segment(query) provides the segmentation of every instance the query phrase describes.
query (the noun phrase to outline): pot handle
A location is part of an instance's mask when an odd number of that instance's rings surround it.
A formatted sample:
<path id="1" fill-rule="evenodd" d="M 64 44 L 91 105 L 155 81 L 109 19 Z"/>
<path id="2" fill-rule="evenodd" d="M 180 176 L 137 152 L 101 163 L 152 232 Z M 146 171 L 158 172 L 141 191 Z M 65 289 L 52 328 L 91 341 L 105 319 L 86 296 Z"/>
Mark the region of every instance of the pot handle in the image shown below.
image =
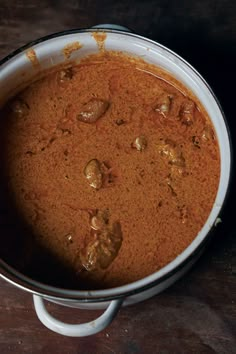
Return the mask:
<path id="1" fill-rule="evenodd" d="M 46 327 L 55 332 L 66 336 L 75 337 L 82 337 L 92 335 L 97 333 L 101 331 L 109 325 L 115 317 L 119 310 L 122 304 L 123 299 L 112 300 L 108 307 L 102 315 L 93 321 L 81 324 L 68 324 L 58 320 L 49 314 L 46 308 L 42 297 L 34 294 L 33 299 L 36 312 L 39 319 Z"/>
<path id="2" fill-rule="evenodd" d="M 133 32 L 130 29 L 124 26 L 115 24 L 97 24 L 99 25 L 92 26 L 92 28 L 99 29 L 105 29 L 118 30 L 128 32 Z"/>

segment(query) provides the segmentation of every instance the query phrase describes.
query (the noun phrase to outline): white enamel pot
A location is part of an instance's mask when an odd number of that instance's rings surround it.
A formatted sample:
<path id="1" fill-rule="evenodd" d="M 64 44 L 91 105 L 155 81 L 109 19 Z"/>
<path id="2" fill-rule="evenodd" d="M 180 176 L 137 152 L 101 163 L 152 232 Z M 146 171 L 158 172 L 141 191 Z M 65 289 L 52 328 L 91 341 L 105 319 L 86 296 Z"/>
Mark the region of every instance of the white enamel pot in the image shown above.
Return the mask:
<path id="1" fill-rule="evenodd" d="M 1 276 L 18 287 L 33 294 L 35 307 L 38 317 L 49 329 L 64 335 L 78 337 L 92 335 L 104 329 L 114 319 L 120 307 L 143 301 L 159 293 L 171 285 L 178 279 L 193 265 L 204 249 L 211 235 L 225 200 L 229 185 L 232 158 L 229 134 L 222 110 L 212 90 L 198 72 L 179 56 L 163 46 L 153 41 L 132 33 L 127 29 L 120 26 L 102 25 L 94 29 L 73 30 L 51 35 L 40 39 L 23 47 L 11 54 L 0 62 L 0 103 L 5 101 L 13 92 L 17 92 L 17 88 L 22 87 L 22 82 L 30 82 L 41 71 L 49 69 L 66 61 L 75 61 L 99 50 L 97 43 L 92 35 L 94 31 L 106 32 L 105 49 L 123 51 L 139 57 L 168 71 L 179 80 L 195 94 L 207 112 L 214 126 L 220 147 L 221 169 L 220 180 L 216 199 L 206 223 L 194 240 L 177 258 L 160 270 L 138 281 L 119 287 L 105 290 L 87 291 L 78 291 L 53 287 L 28 278 L 11 267 L 2 260 L 0 264 Z M 66 306 L 83 309 L 105 309 L 103 315 L 91 322 L 80 324 L 67 324 L 56 319 L 49 314 L 44 305 L 44 300 L 50 301 Z M 65 46 L 78 41 L 83 46 L 78 50 L 72 51 L 69 58 L 65 58 Z M 33 53 L 32 48 L 36 56 L 37 60 L 29 60 L 29 53 Z"/>

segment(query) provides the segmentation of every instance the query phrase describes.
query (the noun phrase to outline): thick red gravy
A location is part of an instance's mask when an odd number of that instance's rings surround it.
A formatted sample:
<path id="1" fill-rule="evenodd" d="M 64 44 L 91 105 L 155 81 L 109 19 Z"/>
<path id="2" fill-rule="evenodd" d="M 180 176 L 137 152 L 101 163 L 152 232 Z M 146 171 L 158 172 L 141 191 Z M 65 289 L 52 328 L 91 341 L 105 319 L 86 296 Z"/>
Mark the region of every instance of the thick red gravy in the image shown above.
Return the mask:
<path id="1" fill-rule="evenodd" d="M 130 58 L 120 53 L 104 52 L 84 58 L 79 65 L 49 74 L 26 88 L 5 105 L 1 112 L 1 143 L 4 180 L 7 185 L 6 194 L 17 225 L 18 236 L 11 236 L 3 252 L 3 257 L 14 264 L 14 257 L 23 258 L 18 263 L 25 273 L 43 281 L 76 288 L 107 288 L 130 283 L 153 273 L 171 261 L 191 243 L 204 224 L 213 205 L 219 183 L 220 167 L 219 149 L 212 124 L 200 104 L 186 88 L 167 73 L 138 59 Z"/>

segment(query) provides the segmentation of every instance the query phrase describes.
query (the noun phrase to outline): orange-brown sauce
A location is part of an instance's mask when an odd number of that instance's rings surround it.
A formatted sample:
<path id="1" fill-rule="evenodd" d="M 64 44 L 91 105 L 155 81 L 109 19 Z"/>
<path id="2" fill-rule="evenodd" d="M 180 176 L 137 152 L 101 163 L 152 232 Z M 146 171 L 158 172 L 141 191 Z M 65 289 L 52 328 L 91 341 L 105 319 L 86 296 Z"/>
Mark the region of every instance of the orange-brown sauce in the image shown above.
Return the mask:
<path id="1" fill-rule="evenodd" d="M 82 44 L 78 41 L 77 41 L 70 43 L 66 45 L 63 49 L 63 53 L 67 60 L 68 59 L 71 57 L 71 56 L 73 52 L 77 51 L 82 48 Z"/>
<path id="2" fill-rule="evenodd" d="M 104 32 L 94 32 L 93 31 L 92 36 L 96 42 L 100 51 L 104 51 L 105 49 L 105 41 L 107 37 L 107 34 Z"/>
<path id="3" fill-rule="evenodd" d="M 31 48 L 32 49 L 27 50 L 26 55 L 27 57 L 35 68 L 40 68 L 40 66 L 35 50 Z"/>
<path id="4" fill-rule="evenodd" d="M 69 270 L 73 280 L 73 288 L 107 288 L 132 282 L 155 272 L 179 255 L 193 240 L 204 224 L 213 205 L 219 183 L 220 165 L 218 145 L 212 125 L 203 109 L 191 93 L 167 73 L 144 62 L 118 53 L 104 52 L 86 58 L 77 66 L 50 74 L 31 85 L 6 104 L 1 112 L 2 120 L 1 137 L 3 169 L 8 185 L 7 190 L 16 211 L 33 236 L 30 246 L 26 248 L 28 273 L 33 276 L 34 263 L 38 261 L 36 248 L 43 249 Z M 45 280 L 43 275 L 41 270 L 40 279 Z M 47 273 L 46 260 L 43 265 Z"/>

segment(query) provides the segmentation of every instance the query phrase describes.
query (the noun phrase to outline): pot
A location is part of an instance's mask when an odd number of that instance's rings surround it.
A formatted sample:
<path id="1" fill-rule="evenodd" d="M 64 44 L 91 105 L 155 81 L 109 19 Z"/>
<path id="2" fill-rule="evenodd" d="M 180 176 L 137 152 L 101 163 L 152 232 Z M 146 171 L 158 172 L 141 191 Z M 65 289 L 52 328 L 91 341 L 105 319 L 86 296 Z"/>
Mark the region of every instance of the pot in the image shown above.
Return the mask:
<path id="1" fill-rule="evenodd" d="M 2 103 L 26 83 L 31 81 L 40 72 L 66 62 L 74 62 L 89 54 L 98 52 L 99 46 L 104 45 L 107 50 L 114 50 L 123 51 L 142 58 L 146 61 L 161 67 L 168 71 L 195 94 L 207 112 L 214 126 L 220 148 L 221 168 L 220 180 L 216 199 L 207 221 L 194 240 L 183 252 L 167 265 L 158 271 L 140 280 L 127 285 L 105 290 L 87 291 L 78 291 L 53 287 L 28 278 L 1 260 L 0 264 L 1 276 L 14 285 L 33 294 L 34 304 L 37 315 L 44 325 L 56 332 L 68 336 L 80 337 L 94 334 L 104 329 L 113 320 L 121 306 L 131 305 L 152 297 L 167 288 L 183 275 L 196 261 L 205 248 L 214 228 L 218 222 L 220 213 L 228 191 L 232 159 L 229 134 L 223 112 L 220 105 L 210 87 L 196 70 L 178 55 L 158 43 L 130 32 L 126 27 L 112 25 L 100 25 L 90 29 L 83 29 L 67 31 L 47 36 L 33 42 L 15 51 L 0 62 L 0 103 Z M 47 312 L 44 304 L 45 300 L 66 306 L 83 309 L 105 309 L 104 313 L 92 322 L 80 324 L 67 324 L 56 319 Z M 99 35 L 106 33 L 105 42 L 97 43 L 95 33 Z"/>

